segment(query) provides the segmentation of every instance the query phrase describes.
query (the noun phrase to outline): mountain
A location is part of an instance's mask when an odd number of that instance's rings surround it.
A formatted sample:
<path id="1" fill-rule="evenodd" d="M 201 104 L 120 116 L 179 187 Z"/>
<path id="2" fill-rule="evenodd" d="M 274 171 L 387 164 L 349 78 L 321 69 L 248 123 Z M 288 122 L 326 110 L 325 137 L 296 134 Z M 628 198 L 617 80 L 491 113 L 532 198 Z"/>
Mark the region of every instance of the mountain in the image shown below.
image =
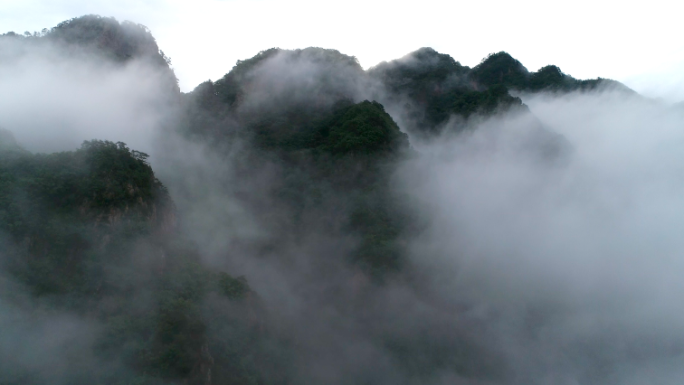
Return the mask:
<path id="1" fill-rule="evenodd" d="M 523 118 L 518 152 L 550 166 L 570 155 L 568 142 L 538 121 L 518 95 L 527 92 L 592 92 L 607 88 L 632 92 L 619 83 L 605 79 L 577 80 L 551 65 L 532 73 L 506 52 L 493 53 L 472 69 L 430 48 L 422 48 L 404 57 L 364 71 L 355 58 L 335 50 L 312 47 L 298 50 L 269 49 L 238 63 L 220 79 L 199 84 L 192 92 L 181 93 L 169 61 L 145 26 L 92 15 L 69 20 L 39 34 L 0 34 L 0 43 L 13 47 L 0 56 L 8 61 L 46 47 L 77 60 L 97 60 L 115 67 L 144 61 L 167 80 L 156 92 L 170 97 L 172 110 L 156 143 L 154 170 L 147 155 L 119 142 L 88 140 L 78 149 L 46 155 L 23 150 L 9 131 L 0 129 L 0 325 L 21 338 L 0 337 L 0 342 L 11 341 L 22 355 L 0 348 L 0 384 L 146 384 L 451 383 L 466 379 L 481 383 L 502 383 L 512 371 L 499 352 L 481 345 L 473 335 L 483 331 L 461 319 L 464 312 L 486 312 L 463 304 L 452 305 L 435 295 L 430 279 L 412 265 L 410 240 L 425 229 L 425 219 L 395 180 L 406 162 L 416 157 L 415 143 L 474 132 L 495 118 Z M 48 337 L 63 334 L 64 346 L 43 341 L 42 329 Z"/>
<path id="2" fill-rule="evenodd" d="M 283 376 L 269 364 L 278 348 L 278 338 L 267 339 L 270 350 L 258 347 L 265 342 L 267 315 L 259 298 L 244 279 L 203 265 L 196 245 L 180 232 L 174 201 L 147 161 L 148 155 L 129 148 L 124 143 L 95 140 L 87 141 L 77 150 L 47 154 L 32 153 L 21 148 L 10 131 L 0 128 L 0 330 L 0 384 L 85 383 L 206 383 L 212 379 L 219 382 L 244 383 Z M 141 61 L 167 78 L 155 92 L 172 94 L 170 99 L 180 99 L 176 78 L 149 31 L 140 25 L 97 16 L 87 16 L 67 21 L 38 35 L 24 36 L 11 33 L 0 36 L 8 61 L 24 58 L 70 56 L 70 60 L 97 61 L 113 68 Z M 67 341 L 66 346 L 36 340 L 37 347 L 24 342 L 38 337 L 41 329 L 53 330 L 57 338 Z M 70 327 L 57 332 L 61 319 Z"/>
<path id="3" fill-rule="evenodd" d="M 563 73 L 557 66 L 549 65 L 536 72 L 529 72 L 521 63 L 506 52 L 492 53 L 472 69 L 462 65 L 449 56 L 437 52 L 431 48 L 422 48 L 399 59 L 389 62 L 384 62 L 370 69 L 368 73 L 387 87 L 390 93 L 389 98 L 392 102 L 400 102 L 402 96 L 407 97 L 412 112 L 408 129 L 420 136 L 432 136 L 441 132 L 451 116 L 458 116 L 466 118 L 476 115 L 490 115 L 498 112 L 517 111 L 525 113 L 527 109 L 519 97 L 513 96 L 510 92 L 565 92 L 599 90 L 610 88 L 633 94 L 626 86 L 609 79 L 577 80 Z M 464 130 L 464 125 L 456 127 L 457 131 Z"/>
<path id="4" fill-rule="evenodd" d="M 67 56 L 85 61 L 91 61 L 96 58 L 107 64 L 126 65 L 135 60 L 142 61 L 155 68 L 158 73 L 165 77 L 169 88 L 166 92 L 179 94 L 178 81 L 170 67 L 171 60 L 159 48 L 154 38 L 148 28 L 142 25 L 126 21 L 120 23 L 113 18 L 103 17 L 95 15 L 87 15 L 65 21 L 52 28 L 31 34 L 27 32 L 23 35 L 11 32 L 0 35 L 0 44 L 4 45 L 0 58 L 11 62 L 31 54 L 46 56 L 48 60 L 55 60 L 54 55 Z"/>
<path id="5" fill-rule="evenodd" d="M 204 83 L 185 96 L 186 119 L 180 129 L 184 134 L 201 142 L 209 141 L 215 149 L 241 141 L 253 148 L 249 155 L 244 155 L 244 173 L 259 174 L 265 159 L 270 161 L 268 168 L 278 168 L 280 176 L 271 182 L 278 186 L 279 196 L 268 198 L 289 213 L 284 221 L 291 222 L 293 218 L 307 217 L 307 212 L 330 211 L 323 223 L 307 224 L 305 228 L 326 229 L 344 227 L 361 238 L 359 247 L 352 258 L 376 277 L 383 276 L 385 269 L 396 270 L 401 259 L 394 243 L 400 235 L 401 222 L 388 213 L 398 211 L 390 206 L 387 175 L 398 159 L 409 150 L 408 139 L 380 103 L 368 101 L 354 102 L 365 74 L 355 59 L 333 50 L 309 48 L 291 51 L 273 49 L 260 53 L 252 59 L 241 61 L 219 81 Z M 345 210 L 331 208 L 354 196 L 354 202 L 344 202 Z M 379 205 L 371 205 L 370 201 L 384 202 Z"/>
<path id="6" fill-rule="evenodd" d="M 9 272 L 15 283 L 3 288 L 3 298 L 13 305 L 15 314 L 36 321 L 45 316 L 25 302 L 25 290 L 34 299 L 48 305 L 48 313 L 68 311 L 98 323 L 100 330 L 85 351 L 77 351 L 77 355 L 92 354 L 92 366 L 83 369 L 70 362 L 61 380 L 72 383 L 119 382 L 155 383 L 154 378 L 167 380 L 188 379 L 193 383 L 205 383 L 207 378 L 244 383 L 242 378 L 260 378 L 268 375 L 258 362 L 268 358 L 251 344 L 265 338 L 260 323 L 265 322 L 262 306 L 243 278 L 234 278 L 223 272 L 212 271 L 203 266 L 194 247 L 178 233 L 174 205 L 165 188 L 156 178 L 143 153 L 128 149 L 123 143 L 89 141 L 76 151 L 45 155 L 2 151 L 0 155 L 0 226 L 3 270 Z M 23 363 L 5 359 L 0 366 L 2 384 L 44 383 L 53 374 L 42 370 L 31 370 Z M 237 358 L 251 367 L 235 367 Z M 240 335 L 224 334 L 225 327 Z M 252 355 L 247 362 L 241 355 Z"/>

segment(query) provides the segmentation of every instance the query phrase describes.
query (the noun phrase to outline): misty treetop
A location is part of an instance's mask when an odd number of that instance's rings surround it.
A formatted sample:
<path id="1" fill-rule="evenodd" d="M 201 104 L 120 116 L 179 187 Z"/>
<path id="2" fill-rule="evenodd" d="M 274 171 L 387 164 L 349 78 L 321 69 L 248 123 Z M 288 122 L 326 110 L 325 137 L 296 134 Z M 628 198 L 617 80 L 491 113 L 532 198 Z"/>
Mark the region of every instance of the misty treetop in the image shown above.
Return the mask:
<path id="1" fill-rule="evenodd" d="M 506 52 L 492 53 L 472 69 L 431 48 L 422 48 L 394 61 L 382 63 L 364 72 L 355 58 L 333 50 L 312 47 L 301 50 L 285 50 L 274 48 L 261 52 L 249 59 L 241 60 L 222 78 L 214 82 L 205 82 L 184 96 L 187 119 L 197 119 L 186 124 L 193 127 L 188 133 L 196 136 L 211 130 L 210 137 L 237 135 L 236 126 L 251 127 L 252 134 L 263 138 L 265 143 L 288 142 L 283 136 L 288 132 L 297 131 L 295 142 L 311 141 L 317 121 L 325 120 L 331 109 L 348 101 L 374 100 L 380 103 L 403 104 L 407 107 L 404 131 L 419 137 L 431 137 L 442 132 L 452 116 L 466 121 L 472 117 L 490 116 L 511 111 L 528 112 L 519 97 L 510 92 L 565 92 L 613 89 L 628 93 L 634 93 L 619 83 L 608 79 L 578 80 L 562 72 L 557 66 L 550 65 L 530 73 L 521 63 Z M 456 126 L 457 131 L 463 130 L 466 124 Z"/>
<path id="2" fill-rule="evenodd" d="M 11 31 L 1 36 L 5 39 L 9 38 L 56 42 L 63 44 L 64 48 L 95 50 L 107 55 L 109 59 L 116 61 L 123 61 L 142 56 L 152 58 L 160 64 L 170 64 L 170 60 L 160 51 L 153 36 L 145 26 L 127 21 L 120 23 L 113 18 L 94 15 L 87 15 L 65 21 L 50 29 L 44 29 L 40 32 L 17 34 Z"/>
<path id="3" fill-rule="evenodd" d="M 477 83 L 477 85 L 483 87 L 489 87 L 501 85 L 516 89 L 521 89 L 525 87 L 529 72 L 519 61 L 515 59 L 505 52 L 501 52 L 491 54 L 478 65 L 472 69 L 468 77 Z"/>
<path id="4" fill-rule="evenodd" d="M 334 117 L 324 125 L 321 131 L 322 141 L 321 148 L 334 154 L 362 154 L 385 153 L 389 154 L 404 149 L 408 149 L 408 137 L 399 128 L 393 120 L 385 111 L 383 106 L 377 102 L 364 101 L 337 112 Z"/>
<path id="5" fill-rule="evenodd" d="M 51 281 L 55 280 L 54 290 L 67 287 L 76 279 L 74 274 L 54 274 L 61 269 L 82 268 L 80 263 L 96 241 L 93 237 L 104 237 L 112 229 L 137 232 L 144 232 L 150 227 L 144 223 L 159 225 L 168 220 L 170 200 L 164 186 L 155 178 L 150 166 L 145 161 L 145 154 L 130 150 L 122 143 L 88 141 L 77 151 L 48 154 L 37 154 L 3 150 L 0 154 L 0 173 L 2 177 L 0 187 L 0 231 L 18 244 L 24 242 L 25 248 L 20 247 L 17 252 L 30 258 L 23 261 L 15 260 L 19 267 L 29 260 L 42 265 L 41 271 L 30 268 L 23 273 L 29 285 L 35 284 L 40 287 L 39 291 L 52 291 L 44 280 L 30 278 L 33 273 L 42 274 Z"/>
<path id="6" fill-rule="evenodd" d="M 370 69 L 368 75 L 382 82 L 391 93 L 387 96 L 391 100 L 398 101 L 402 95 L 408 97 L 409 102 L 417 107 L 409 117 L 415 122 L 414 134 L 430 136 L 440 132 L 450 117 L 455 116 L 467 119 L 472 116 L 479 115 L 490 116 L 496 113 L 519 109 L 523 102 L 516 96 L 512 96 L 509 91 L 526 92 L 566 92 L 596 90 L 606 88 L 619 89 L 631 94 L 631 90 L 617 82 L 605 79 L 585 80 L 577 80 L 563 73 L 557 66 L 548 65 L 535 72 L 529 72 L 521 63 L 506 52 L 491 53 L 473 68 L 463 66 L 448 55 L 441 54 L 430 48 L 422 48 L 399 59 L 389 62 L 384 62 Z"/>

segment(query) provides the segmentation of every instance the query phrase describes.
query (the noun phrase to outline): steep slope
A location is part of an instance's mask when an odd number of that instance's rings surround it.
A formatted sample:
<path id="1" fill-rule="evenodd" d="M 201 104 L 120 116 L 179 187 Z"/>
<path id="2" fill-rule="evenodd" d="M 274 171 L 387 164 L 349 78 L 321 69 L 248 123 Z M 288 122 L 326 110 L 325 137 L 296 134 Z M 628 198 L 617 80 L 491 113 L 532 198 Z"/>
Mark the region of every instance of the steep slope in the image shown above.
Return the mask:
<path id="1" fill-rule="evenodd" d="M 172 226 L 169 198 L 163 187 L 155 178 L 145 160 L 146 155 L 130 150 L 122 144 L 93 141 L 85 143 L 79 151 L 44 155 L 37 155 L 5 151 L 1 152 L 3 179 L 2 194 L 4 198 L 2 230 L 18 244 L 23 242 L 27 246 L 19 260 L 14 261 L 18 269 L 26 269 L 22 275 L 27 285 L 34 287 L 36 294 L 84 290 L 86 275 L 81 264 L 90 248 L 109 243 L 112 237 L 123 236 L 135 229 L 145 233 Z"/>
<path id="2" fill-rule="evenodd" d="M 94 335 L 70 336 L 70 343 L 80 347 L 77 355 L 92 357 L 93 364 L 81 366 L 76 362 L 65 362 L 67 372 L 58 380 L 70 383 L 121 382 L 154 383 L 162 379 L 173 382 L 182 380 L 205 384 L 214 364 L 220 368 L 214 374 L 215 380 L 239 383 L 268 375 L 259 365 L 260 353 L 256 344 L 264 335 L 258 324 L 266 320 L 253 312 L 261 312 L 258 299 L 244 280 L 204 268 L 193 246 L 177 232 L 174 206 L 165 188 L 156 178 L 143 153 L 128 149 L 123 143 L 89 141 L 76 151 L 43 155 L 9 149 L 3 144 L 0 156 L 0 255 L 3 289 L 0 298 L 6 306 L 12 306 L 14 315 L 37 322 L 42 316 L 31 304 L 41 303 L 55 316 L 66 313 L 98 326 Z M 31 365 L 3 355 L 0 365 L 0 381 L 5 384 L 46 383 L 53 374 L 49 365 Z M 249 368 L 234 366 L 239 355 L 252 354 Z M 5 330 L 14 330 L 18 325 L 3 321 Z M 236 336 L 224 331 L 227 326 L 242 334 Z M 3 132 L 3 143 L 7 143 L 7 134 Z M 218 306 L 218 311 L 205 312 Z"/>

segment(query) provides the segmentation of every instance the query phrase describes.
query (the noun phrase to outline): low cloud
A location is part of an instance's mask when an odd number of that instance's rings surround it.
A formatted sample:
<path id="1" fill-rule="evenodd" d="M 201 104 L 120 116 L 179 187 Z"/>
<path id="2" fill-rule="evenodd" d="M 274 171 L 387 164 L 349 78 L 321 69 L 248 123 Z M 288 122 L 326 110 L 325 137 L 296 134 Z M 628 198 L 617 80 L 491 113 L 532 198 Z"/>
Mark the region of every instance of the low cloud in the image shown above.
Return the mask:
<path id="1" fill-rule="evenodd" d="M 0 47 L 6 59 L 0 66 L 0 108 L 3 112 L 0 118 L 0 125 L 13 132 L 18 142 L 30 151 L 49 152 L 69 150 L 79 146 L 85 140 L 98 139 L 124 142 L 141 151 L 152 150 L 151 142 L 169 114 L 169 102 L 177 96 L 160 92 L 168 82 L 168 76 L 143 60 L 128 61 L 124 64 L 114 64 L 100 57 L 82 52 L 71 51 L 39 41 L 24 42 L 19 39 L 4 38 L 0 43 Z"/>
<path id="2" fill-rule="evenodd" d="M 516 151 L 514 131 L 526 122 L 501 116 L 485 122 L 472 133 L 429 147 L 418 160 L 407 165 L 399 180 L 418 203 L 429 227 L 413 244 L 413 259 L 431 275 L 436 294 L 450 302 L 463 304 L 473 309 L 464 316 L 471 316 L 488 331 L 479 338 L 492 339 L 485 345 L 503 353 L 514 375 L 506 383 L 637 383 L 646 378 L 658 378 L 658 383 L 678 383 L 684 374 L 674 363 L 684 356 L 684 340 L 681 336 L 684 313 L 676 296 L 684 289 L 681 229 L 684 225 L 682 158 L 682 116 L 662 105 L 639 98 L 609 92 L 565 95 L 527 95 L 522 98 L 546 128 L 562 134 L 573 149 L 566 164 L 534 161 Z"/>

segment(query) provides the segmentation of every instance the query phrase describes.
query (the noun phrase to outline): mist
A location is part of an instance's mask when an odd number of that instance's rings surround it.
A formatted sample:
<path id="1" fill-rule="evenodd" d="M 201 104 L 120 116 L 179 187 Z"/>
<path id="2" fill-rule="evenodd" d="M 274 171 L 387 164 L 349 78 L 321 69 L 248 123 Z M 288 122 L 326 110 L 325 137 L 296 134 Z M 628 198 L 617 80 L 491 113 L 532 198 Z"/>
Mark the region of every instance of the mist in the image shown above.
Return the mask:
<path id="1" fill-rule="evenodd" d="M 684 377 L 684 308 L 677 296 L 684 288 L 681 230 L 684 226 L 683 180 L 684 113 L 649 99 L 604 88 L 589 92 L 520 94 L 528 110 L 502 110 L 465 119 L 452 115 L 436 137 L 418 136 L 420 106 L 407 104 L 407 95 L 393 95 L 363 70 L 355 59 L 338 52 L 313 49 L 274 52 L 239 77 L 245 86 L 232 94 L 231 104 L 219 105 L 222 87 L 232 92 L 234 77 L 200 85 L 192 94 L 174 93 L 167 74 L 144 59 L 116 63 L 88 54 L 65 55 L 60 47 L 44 44 L 27 49 L 0 42 L 11 59 L 0 64 L 0 125 L 12 131 L 23 148 L 35 152 L 73 151 L 83 140 L 108 139 L 151 154 L 150 163 L 173 201 L 174 229 L 142 234 L 114 252 L 127 255 L 103 273 L 104 281 L 125 287 L 125 296 L 90 300 L 82 310 L 69 308 L 59 296 L 38 298 L 7 272 L 0 274 L 3 291 L 12 295 L 0 303 L 0 372 L 14 366 L 36 374 L 37 382 L 84 383 L 102 371 L 133 376 L 136 368 L 126 363 L 130 346 L 118 347 L 107 360 L 95 355 L 114 308 L 132 306 L 132 318 L 162 317 L 143 309 L 157 309 L 156 285 L 172 293 L 202 271 L 244 276 L 253 291 L 243 302 L 233 302 L 212 292 L 195 300 L 207 333 L 195 339 L 191 354 L 200 363 L 188 370 L 195 383 L 209 383 L 203 366 L 228 357 L 246 368 L 253 356 L 264 357 L 263 383 L 396 384 L 679 384 Z M 284 129 L 301 130 L 310 116 L 312 121 L 346 103 L 360 103 L 365 99 L 378 100 L 410 140 L 410 149 L 378 166 L 362 156 L 334 157 L 298 148 L 284 155 L 268 142 Z M 378 278 L 354 260 L 368 235 L 348 224 L 359 206 L 392 210 L 407 224 L 395 231 L 402 267 Z M 144 378 L 149 384 L 180 383 L 174 377 Z M 164 244 L 168 237 L 188 243 L 180 251 Z M 172 264 L 174 252 L 193 262 Z M 284 116 L 295 110 L 295 129 Z M 104 250 L 110 242 L 99 239 L 93 243 Z M 13 250 L 0 250 L 0 259 L 8 259 Z"/>
<path id="2" fill-rule="evenodd" d="M 152 151 L 152 144 L 162 127 L 167 125 L 175 95 L 161 91 L 168 87 L 168 75 L 144 57 L 122 63 L 116 63 L 96 52 L 73 48 L 54 42 L 40 41 L 28 43 L 14 39 L 1 39 L 0 50 L 4 59 L 0 65 L 0 126 L 13 132 L 19 144 L 31 151 L 42 152 L 66 151 L 77 147 L 85 140 L 98 139 L 124 142 L 142 151 Z"/>
<path id="3" fill-rule="evenodd" d="M 661 383 L 678 383 L 684 374 L 680 366 L 684 344 L 681 327 L 684 313 L 676 296 L 683 288 L 680 229 L 684 226 L 681 196 L 684 186 L 681 173 L 682 116 L 663 105 L 618 93 L 602 92 L 560 95 L 525 95 L 522 100 L 546 127 L 564 136 L 572 148 L 572 156 L 562 165 L 530 161 L 529 157 L 515 150 L 516 130 L 528 122 L 504 116 L 486 121 L 470 134 L 424 148 L 419 159 L 400 172 L 399 182 L 422 203 L 420 211 L 431 226 L 412 242 L 412 258 L 433 277 L 434 292 L 446 300 L 469 305 L 472 310 L 464 314 L 483 324 L 518 376 L 505 383 L 578 383 L 629 384 L 652 380 Z"/>
<path id="4" fill-rule="evenodd" d="M 207 186 L 189 202 L 178 199 L 209 263 L 245 274 L 281 322 L 278 330 L 303 344 L 302 377 L 343 384 L 358 376 L 382 383 L 405 383 L 398 361 L 377 336 L 389 333 L 400 339 L 420 338 L 429 343 L 459 346 L 475 358 L 469 368 L 446 372 L 431 381 L 474 383 L 636 383 L 657 373 L 662 383 L 675 383 L 683 374 L 676 364 L 682 357 L 682 311 L 675 298 L 684 281 L 679 277 L 682 215 L 680 166 L 681 114 L 655 102 L 609 90 L 587 93 L 522 95 L 532 114 L 509 113 L 470 121 L 467 131 L 430 141 L 414 140 L 415 156 L 404 162 L 391 179 L 398 199 L 421 219 L 422 230 L 404 236 L 410 260 L 425 280 L 418 286 L 394 281 L 381 289 L 358 280 L 358 272 L 330 261 L 354 248 L 356 240 L 339 227 L 322 235 L 317 210 L 307 224 L 287 230 L 293 214 L 273 196 L 283 189 L 279 165 L 261 157 L 248 179 L 238 171 L 250 150 L 240 146 L 212 160 L 212 152 L 202 145 L 184 153 L 195 162 L 191 185 Z M 281 54 L 256 69 L 255 73 L 288 73 L 288 81 L 262 76 L 245 101 L 268 111 L 272 102 L 285 109 L 277 95 L 298 95 L 312 74 L 326 73 L 311 63 L 290 62 Z M 560 160 L 536 155 L 531 139 L 540 126 L 563 137 L 567 147 Z M 346 94 L 383 96 L 377 86 L 355 73 L 346 84 L 367 84 L 366 88 Z M 276 250 L 259 251 L 248 244 L 278 240 Z M 401 110 L 401 103 L 386 105 L 389 111 Z M 302 231 L 303 237 L 290 238 L 284 234 Z M 335 206 L 348 199 L 337 196 Z M 320 265 L 323 257 L 333 267 Z M 447 124 L 464 124 L 458 118 Z M 297 96 L 286 103 L 299 103 Z M 456 373 L 469 372 L 468 379 Z"/>

